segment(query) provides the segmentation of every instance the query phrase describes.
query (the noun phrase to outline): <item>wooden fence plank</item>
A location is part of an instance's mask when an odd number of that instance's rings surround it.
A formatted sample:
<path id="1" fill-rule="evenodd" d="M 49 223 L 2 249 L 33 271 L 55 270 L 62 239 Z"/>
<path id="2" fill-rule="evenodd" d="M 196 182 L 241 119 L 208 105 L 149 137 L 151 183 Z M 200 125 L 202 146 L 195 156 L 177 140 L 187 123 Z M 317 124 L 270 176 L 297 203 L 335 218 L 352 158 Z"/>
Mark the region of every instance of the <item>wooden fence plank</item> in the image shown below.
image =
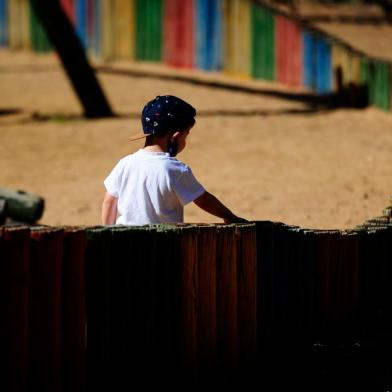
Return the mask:
<path id="1" fill-rule="evenodd" d="M 217 237 L 217 311 L 218 361 L 219 371 L 224 377 L 236 373 L 238 366 L 238 311 L 237 294 L 238 290 L 237 283 L 237 262 L 236 258 L 237 252 L 237 247 L 235 235 L 235 228 L 231 226 L 223 226 L 218 228 L 216 233 Z"/>
<path id="2" fill-rule="evenodd" d="M 164 28 L 164 5 L 163 0 L 136 0 L 135 3 L 136 30 L 135 57 L 140 60 L 157 61 L 161 61 L 163 56 L 164 39 L 165 40 L 170 38 L 166 36 L 167 32 Z"/>
<path id="3" fill-rule="evenodd" d="M 256 225 L 240 225 L 236 227 L 237 245 L 237 256 L 238 314 L 238 358 L 240 370 L 240 377 L 249 377 L 253 372 L 256 359 L 257 347 L 257 256 L 256 233 Z"/>
<path id="4" fill-rule="evenodd" d="M 291 246 L 291 237 L 288 231 L 288 226 L 281 224 L 276 225 L 274 234 L 275 236 L 275 243 L 280 245 L 275 247 L 274 256 L 274 335 L 273 340 L 274 344 L 280 347 L 283 347 L 287 345 L 289 340 L 289 332 L 291 327 L 289 324 L 288 312 L 289 289 L 289 261 Z"/>
<path id="5" fill-rule="evenodd" d="M 114 48 L 115 56 L 118 58 L 132 59 L 134 56 L 134 33 L 134 4 L 133 0 L 115 0 L 114 5 L 114 15 L 115 19 L 114 28 L 114 33 L 115 37 Z"/>
<path id="6" fill-rule="evenodd" d="M 110 231 L 104 227 L 98 227 L 96 228 L 90 228 L 86 230 L 87 241 L 86 250 L 85 268 L 86 276 L 86 289 L 85 296 L 86 302 L 87 334 L 86 357 L 86 380 L 88 389 L 93 390 L 106 389 L 110 388 L 110 374 L 111 355 L 109 342 L 110 330 L 110 310 L 109 306 L 110 290 L 110 271 L 109 267 L 110 259 Z"/>
<path id="7" fill-rule="evenodd" d="M 252 51 L 251 55 L 252 69 L 252 76 L 256 78 L 261 78 L 269 80 L 275 80 L 275 67 L 276 59 L 275 42 L 276 38 L 275 29 L 275 17 L 272 13 L 260 6 L 252 2 L 252 8 L 251 12 L 252 22 L 251 45 Z"/>
<path id="8" fill-rule="evenodd" d="M 9 45 L 9 23 L 8 0 L 0 0 L 0 47 L 8 47 Z"/>
<path id="9" fill-rule="evenodd" d="M 30 8 L 28 0 L 14 0 L 10 1 L 8 0 L 8 19 L 8 41 L 10 49 L 29 49 L 31 45 L 30 44 L 31 37 L 30 20 Z"/>
<path id="10" fill-rule="evenodd" d="M 61 229 L 42 227 L 32 229 L 31 236 L 30 284 L 29 323 L 29 354 L 30 388 L 43 391 L 61 391 L 61 384 L 62 347 L 61 314 L 61 285 L 63 253 L 63 240 L 64 234 Z"/>
<path id="11" fill-rule="evenodd" d="M 223 38 L 222 31 L 222 16 L 220 6 L 220 0 L 196 0 L 195 6 L 196 20 L 195 24 L 196 30 L 196 34 L 195 38 L 196 44 L 196 57 L 195 64 L 199 69 L 210 70 L 219 70 L 222 66 L 222 57 L 223 53 L 222 48 L 222 42 Z"/>
<path id="12" fill-rule="evenodd" d="M 257 235 L 257 319 L 258 353 L 262 354 L 265 347 L 272 345 L 274 332 L 274 305 L 275 301 L 274 288 L 274 264 L 275 238 L 274 234 L 275 230 L 275 223 L 268 221 L 256 221 Z"/>
<path id="13" fill-rule="evenodd" d="M 86 387 L 85 383 L 86 361 L 85 355 L 86 339 L 86 315 L 85 292 L 85 253 L 87 240 L 84 228 L 74 228 L 68 227 L 64 229 L 64 248 L 62 272 L 62 392 L 70 391 L 84 391 Z"/>
<path id="14" fill-rule="evenodd" d="M 5 390 L 28 391 L 28 330 L 29 320 L 28 313 L 29 299 L 30 233 L 29 229 L 25 227 L 0 227 L 0 345 L 0 358 L 1 374 L 0 389 Z"/>
<path id="15" fill-rule="evenodd" d="M 216 245 L 215 226 L 206 227 L 199 227 L 197 262 L 198 292 L 198 308 L 197 329 L 199 368 L 199 378 L 204 381 L 213 379 L 217 369 L 217 294 L 216 290 L 217 286 Z"/>

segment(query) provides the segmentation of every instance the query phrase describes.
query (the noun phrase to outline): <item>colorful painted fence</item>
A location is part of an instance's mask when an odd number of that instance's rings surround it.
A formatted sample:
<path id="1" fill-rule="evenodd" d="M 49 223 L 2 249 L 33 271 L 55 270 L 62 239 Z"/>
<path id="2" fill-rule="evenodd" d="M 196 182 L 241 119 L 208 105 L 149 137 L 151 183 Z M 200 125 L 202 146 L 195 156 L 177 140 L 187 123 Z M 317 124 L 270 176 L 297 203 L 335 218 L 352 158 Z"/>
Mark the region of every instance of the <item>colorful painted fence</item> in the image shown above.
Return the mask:
<path id="1" fill-rule="evenodd" d="M 144 387 L 168 385 L 193 385 L 197 382 L 230 380 L 246 376 L 267 350 L 308 347 L 315 343 L 344 344 L 365 339 L 377 325 L 392 322 L 392 220 L 390 215 L 370 220 L 350 231 L 310 230 L 267 221 L 238 225 L 201 225 L 118 227 L 90 227 L 0 226 L 0 362 L 3 373 L 0 382 L 3 390 L 30 390 L 71 391 L 121 389 L 143 382 Z"/>
<path id="2" fill-rule="evenodd" d="M 289 87 L 304 87 L 320 95 L 325 94 L 357 94 L 359 90 L 368 92 L 367 103 L 385 110 L 391 110 L 392 83 L 391 78 L 392 62 L 367 56 L 338 39 L 308 24 L 252 0 L 60 0 L 64 10 L 75 27 L 76 33 L 89 54 L 96 58 L 162 62 L 170 66 L 194 69 L 222 71 L 237 77 L 255 78 L 276 81 Z M 44 52 L 52 49 L 45 33 L 30 8 L 28 0 L 0 0 L 0 46 L 7 46 L 13 49 L 31 48 L 35 51 Z"/>

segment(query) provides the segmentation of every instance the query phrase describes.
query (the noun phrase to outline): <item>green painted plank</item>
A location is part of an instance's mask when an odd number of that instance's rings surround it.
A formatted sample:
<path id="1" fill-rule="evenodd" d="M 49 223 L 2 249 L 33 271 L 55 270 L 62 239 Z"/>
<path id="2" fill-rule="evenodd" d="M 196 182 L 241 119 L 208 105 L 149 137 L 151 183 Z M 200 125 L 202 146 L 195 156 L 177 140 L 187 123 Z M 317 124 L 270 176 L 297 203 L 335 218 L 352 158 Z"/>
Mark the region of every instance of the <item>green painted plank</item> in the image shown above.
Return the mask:
<path id="1" fill-rule="evenodd" d="M 53 48 L 47 36 L 46 32 L 37 18 L 35 14 L 34 9 L 30 6 L 30 27 L 31 45 L 32 49 L 36 52 L 47 52 L 52 50 Z"/>
<path id="2" fill-rule="evenodd" d="M 251 30 L 252 34 L 251 41 L 252 58 L 251 60 L 252 76 L 256 78 L 261 78 L 269 80 L 275 80 L 275 17 L 271 12 L 254 4 L 252 6 L 252 20 L 251 22 L 252 26 Z"/>
<path id="3" fill-rule="evenodd" d="M 154 61 L 160 61 L 162 58 L 163 23 L 163 0 L 136 0 L 136 10 L 135 14 L 136 18 L 135 25 L 136 23 L 136 59 Z"/>
<path id="4" fill-rule="evenodd" d="M 369 104 L 380 108 L 384 110 L 389 110 L 391 106 L 391 76 L 389 67 L 389 63 L 378 61 L 373 61 L 369 59 L 363 59 L 361 66 L 361 83 L 368 87 L 369 100 Z"/>
<path id="5" fill-rule="evenodd" d="M 391 83 L 390 79 L 388 63 L 384 62 L 376 62 L 376 76 L 375 80 L 376 84 L 375 89 L 375 105 L 380 108 L 387 111 L 390 107 L 390 83 Z"/>

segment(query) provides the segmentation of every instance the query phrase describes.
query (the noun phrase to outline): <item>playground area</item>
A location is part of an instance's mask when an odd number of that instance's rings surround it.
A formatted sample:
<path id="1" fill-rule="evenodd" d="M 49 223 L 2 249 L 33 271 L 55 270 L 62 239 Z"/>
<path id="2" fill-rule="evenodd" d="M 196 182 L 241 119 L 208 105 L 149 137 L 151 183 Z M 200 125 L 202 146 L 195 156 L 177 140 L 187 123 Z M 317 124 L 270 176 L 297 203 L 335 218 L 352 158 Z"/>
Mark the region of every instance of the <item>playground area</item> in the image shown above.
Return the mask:
<path id="1" fill-rule="evenodd" d="M 155 382 L 180 390 L 245 390 L 285 391 L 297 387 L 303 391 L 391 391 L 390 351 L 392 346 L 391 286 L 392 131 L 392 24 L 386 23 L 380 9 L 362 4 L 328 7 L 323 5 L 299 6 L 298 24 L 249 0 L 224 0 L 225 12 L 214 12 L 204 27 L 202 7 L 220 3 L 214 0 L 194 2 L 201 7 L 194 16 L 185 11 L 172 18 L 176 4 L 191 6 L 194 0 L 136 1 L 127 3 L 117 0 L 100 2 L 115 11 L 102 20 L 93 2 L 61 0 L 61 4 L 76 5 L 70 17 L 85 37 L 90 59 L 115 115 L 111 118 L 87 120 L 56 53 L 51 52 L 35 19 L 14 24 L 20 10 L 27 11 L 27 1 L 0 3 L 13 5 L 9 45 L 0 49 L 0 186 L 34 193 L 46 199 L 41 225 L 0 227 L 0 316 L 5 322 L 0 331 L 0 363 L 4 364 L 3 389 L 80 391 L 129 388 L 142 382 L 145 390 L 156 390 Z M 200 182 L 238 215 L 255 223 L 234 225 L 204 225 L 220 221 L 191 204 L 185 208 L 185 222 L 201 224 L 149 227 L 100 227 L 103 181 L 119 159 L 143 147 L 143 141 L 128 142 L 128 138 L 141 130 L 140 113 L 145 103 L 157 95 L 173 94 L 190 102 L 197 110 L 196 123 L 179 158 L 190 166 Z M 140 11 L 134 21 L 152 20 L 173 34 L 167 42 L 158 42 L 151 27 L 147 44 L 143 47 L 144 30 L 136 30 L 134 41 L 118 16 L 131 15 L 131 10 Z M 206 33 L 223 21 L 230 36 L 211 44 L 208 33 L 180 48 L 174 38 L 193 29 L 181 17 L 198 22 L 198 31 Z M 352 93 L 359 92 L 355 87 L 365 87 L 368 100 L 362 108 L 354 108 Z M 252 9 L 257 17 L 248 22 L 248 38 L 237 17 Z M 163 19 L 150 17 L 151 4 L 167 6 Z M 85 27 L 79 15 L 87 3 L 91 7 Z M 234 53 L 221 59 L 214 45 Z M 341 72 L 344 90 L 337 88 L 337 71 Z M 18 48 L 27 31 L 33 35 Z M 301 25 L 306 18 L 312 26 Z"/>
<path id="2" fill-rule="evenodd" d="M 188 148 L 178 157 L 191 166 L 199 181 L 238 214 L 250 220 L 272 220 L 312 228 L 349 228 L 381 213 L 388 203 L 391 192 L 392 115 L 375 108 L 322 110 L 291 98 L 293 91 L 268 82 L 239 80 L 237 84 L 257 86 L 258 93 L 231 90 L 148 76 L 158 67 L 164 75 L 190 74 L 185 71 L 170 69 L 164 66 L 120 64 L 130 70 L 144 71 L 145 76 L 117 74 L 97 73 L 117 117 L 112 119 L 86 120 L 55 54 L 36 55 L 25 51 L 15 52 L 4 49 L 0 51 L 0 83 L 2 90 L 0 101 L 0 185 L 40 194 L 45 198 L 46 206 L 41 223 L 52 225 L 92 225 L 100 223 L 100 208 L 104 190 L 102 182 L 119 158 L 135 151 L 142 146 L 142 142 L 127 143 L 128 136 L 140 130 L 140 112 L 145 102 L 158 94 L 175 94 L 191 102 L 198 110 L 197 123 L 190 136 Z M 185 209 L 185 221 L 190 222 L 213 222 L 217 220 L 191 205 Z M 283 94 L 266 94 L 272 90 Z"/>

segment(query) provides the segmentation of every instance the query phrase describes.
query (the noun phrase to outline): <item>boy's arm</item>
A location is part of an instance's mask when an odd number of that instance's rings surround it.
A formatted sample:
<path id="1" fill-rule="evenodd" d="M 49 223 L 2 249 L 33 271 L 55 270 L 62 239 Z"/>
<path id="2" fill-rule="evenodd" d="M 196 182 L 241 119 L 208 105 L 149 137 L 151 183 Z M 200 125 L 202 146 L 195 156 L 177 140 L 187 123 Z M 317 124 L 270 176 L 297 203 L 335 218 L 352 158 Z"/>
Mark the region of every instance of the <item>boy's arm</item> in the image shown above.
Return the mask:
<path id="1" fill-rule="evenodd" d="M 223 219 L 225 223 L 236 223 L 247 222 L 247 220 L 236 216 L 213 195 L 206 191 L 201 196 L 194 200 L 194 202 L 198 207 L 211 214 L 215 216 L 219 217 Z"/>
<path id="2" fill-rule="evenodd" d="M 114 225 L 116 221 L 117 215 L 117 203 L 118 199 L 106 192 L 104 198 L 102 206 L 102 214 L 101 212 L 102 220 L 102 224 L 105 225 Z"/>

